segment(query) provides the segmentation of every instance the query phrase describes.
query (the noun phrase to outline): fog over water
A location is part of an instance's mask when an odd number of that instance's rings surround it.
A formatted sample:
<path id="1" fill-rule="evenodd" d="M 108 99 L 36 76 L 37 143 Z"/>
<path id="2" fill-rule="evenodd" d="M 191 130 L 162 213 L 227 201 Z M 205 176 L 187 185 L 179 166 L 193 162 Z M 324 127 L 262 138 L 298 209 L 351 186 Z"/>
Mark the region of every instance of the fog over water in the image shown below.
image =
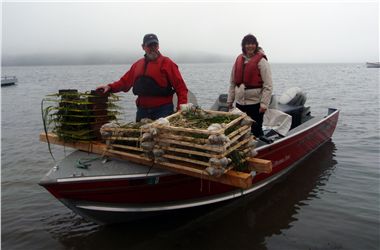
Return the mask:
<path id="1" fill-rule="evenodd" d="M 306 1 L 241 2 L 237 3 L 229 2 L 115 2 L 111 3 L 101 2 L 16 2 L 8 1 L 2 3 L 2 20 L 1 53 L 3 66 L 53 64 L 124 64 L 133 62 L 142 55 L 141 45 L 143 35 L 147 33 L 156 33 L 160 41 L 161 52 L 179 62 L 231 62 L 241 50 L 240 45 L 242 37 L 249 33 L 254 34 L 268 55 L 271 62 L 281 63 L 354 62 L 379 61 L 379 2 L 375 0 L 367 1 Z"/>
<path id="2" fill-rule="evenodd" d="M 9 56 L 7 55 L 3 56 L 3 66 L 27 66 L 50 65 L 91 65 L 114 64 L 131 64 L 138 58 L 142 57 L 143 52 L 138 53 L 136 52 L 130 53 L 123 51 L 119 53 L 113 52 L 105 53 L 99 53 L 95 52 L 89 53 L 70 53 L 60 54 L 56 53 L 46 54 L 37 54 L 15 55 Z M 178 63 L 187 63 L 210 62 L 208 63 L 217 62 L 231 62 L 235 59 L 230 56 L 226 56 L 208 53 L 172 53 L 168 54 L 164 53 L 164 55 L 168 56 Z"/>

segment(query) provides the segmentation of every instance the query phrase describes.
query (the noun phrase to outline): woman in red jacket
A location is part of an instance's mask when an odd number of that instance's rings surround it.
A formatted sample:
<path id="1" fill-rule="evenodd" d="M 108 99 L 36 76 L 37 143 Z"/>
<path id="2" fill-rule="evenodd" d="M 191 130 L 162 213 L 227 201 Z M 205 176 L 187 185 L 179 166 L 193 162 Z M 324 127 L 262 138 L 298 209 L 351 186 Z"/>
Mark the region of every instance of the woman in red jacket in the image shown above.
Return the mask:
<path id="1" fill-rule="evenodd" d="M 173 102 L 173 94 L 176 93 L 178 98 L 178 104 L 176 108 L 178 111 L 181 104 L 186 104 L 188 90 L 176 64 L 169 58 L 162 55 L 159 51 L 159 43 L 156 34 L 146 34 L 143 39 L 142 48 L 145 52 L 144 58 L 142 58 L 133 64 L 128 72 L 118 81 L 105 85 L 99 86 L 96 90 L 101 90 L 105 93 L 109 91 L 113 93 L 122 91 L 127 92 L 132 88 L 133 93 L 138 96 L 136 100 L 137 111 L 136 118 L 137 122 L 144 118 L 147 118 L 155 120 L 161 117 L 167 116 L 173 113 L 174 109 Z"/>

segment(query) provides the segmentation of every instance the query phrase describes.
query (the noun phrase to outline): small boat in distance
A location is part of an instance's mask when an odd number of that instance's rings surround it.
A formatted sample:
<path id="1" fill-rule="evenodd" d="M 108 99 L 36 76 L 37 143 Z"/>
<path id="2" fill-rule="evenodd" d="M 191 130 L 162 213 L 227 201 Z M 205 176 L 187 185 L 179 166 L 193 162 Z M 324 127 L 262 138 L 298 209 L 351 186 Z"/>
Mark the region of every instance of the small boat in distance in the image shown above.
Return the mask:
<path id="1" fill-rule="evenodd" d="M 367 69 L 368 68 L 380 68 L 380 62 L 366 62 Z"/>
<path id="2" fill-rule="evenodd" d="M 16 77 L 17 76 L 2 76 L 1 79 L 1 87 L 6 86 L 16 85 L 14 84 L 18 81 Z"/>

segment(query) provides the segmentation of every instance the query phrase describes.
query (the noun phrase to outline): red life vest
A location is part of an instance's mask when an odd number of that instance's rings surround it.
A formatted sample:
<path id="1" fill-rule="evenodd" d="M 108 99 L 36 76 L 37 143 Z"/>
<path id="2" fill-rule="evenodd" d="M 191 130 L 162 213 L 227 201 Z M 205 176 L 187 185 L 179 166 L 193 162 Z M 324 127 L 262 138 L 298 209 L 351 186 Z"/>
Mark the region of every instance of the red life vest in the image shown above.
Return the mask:
<path id="1" fill-rule="evenodd" d="M 246 87 L 247 88 L 262 88 L 263 83 L 258 65 L 259 61 L 264 57 L 265 59 L 265 55 L 261 53 L 257 53 L 246 63 L 244 63 L 245 59 L 242 54 L 237 57 L 234 67 L 235 67 L 234 76 L 234 83 L 238 86 L 243 83 Z"/>
<path id="2" fill-rule="evenodd" d="M 167 58 L 163 56 L 159 56 L 156 60 L 152 61 L 147 61 L 143 58 L 136 62 L 135 66 L 133 82 L 133 94 L 141 96 L 168 96 L 173 95 L 174 91 L 165 74 L 161 71 L 163 62 Z"/>

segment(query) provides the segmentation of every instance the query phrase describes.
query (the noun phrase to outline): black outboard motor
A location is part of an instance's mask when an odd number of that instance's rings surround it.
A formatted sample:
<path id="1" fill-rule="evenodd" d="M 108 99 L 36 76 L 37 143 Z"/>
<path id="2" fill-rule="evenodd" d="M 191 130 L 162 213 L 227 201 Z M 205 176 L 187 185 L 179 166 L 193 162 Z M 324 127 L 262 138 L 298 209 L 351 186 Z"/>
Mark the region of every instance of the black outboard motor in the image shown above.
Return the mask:
<path id="1" fill-rule="evenodd" d="M 292 122 L 291 129 L 298 126 L 304 122 L 311 118 L 310 107 L 305 107 L 304 105 L 306 101 L 306 94 L 301 89 L 297 87 L 293 87 L 284 92 L 279 99 L 277 109 L 292 116 Z"/>
<path id="2" fill-rule="evenodd" d="M 216 101 L 215 102 L 211 107 L 211 110 L 217 111 L 221 111 L 228 112 L 229 110 L 227 103 L 227 99 L 228 95 L 226 94 L 220 94 Z"/>

